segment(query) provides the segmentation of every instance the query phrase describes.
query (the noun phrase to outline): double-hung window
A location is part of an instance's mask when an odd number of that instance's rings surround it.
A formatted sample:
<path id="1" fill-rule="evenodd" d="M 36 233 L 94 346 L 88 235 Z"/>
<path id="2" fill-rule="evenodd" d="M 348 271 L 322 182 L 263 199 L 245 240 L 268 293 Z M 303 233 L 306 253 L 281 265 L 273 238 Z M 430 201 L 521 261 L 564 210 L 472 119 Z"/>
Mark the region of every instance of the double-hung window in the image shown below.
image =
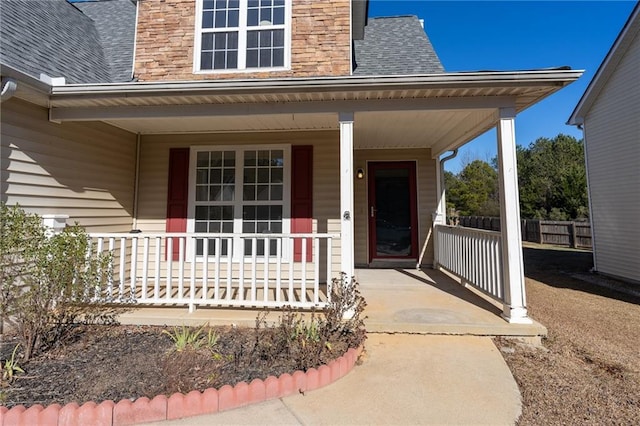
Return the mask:
<path id="1" fill-rule="evenodd" d="M 290 146 L 270 146 L 234 147 L 193 147 L 191 154 L 190 204 L 192 209 L 189 231 L 197 233 L 253 234 L 280 234 L 289 232 L 290 154 Z M 252 255 L 254 250 L 256 255 L 263 256 L 265 252 L 265 239 L 257 239 L 255 249 L 253 240 L 235 237 L 231 251 L 227 239 L 220 240 L 220 255 L 225 256 L 231 255 L 236 258 Z M 208 244 L 206 252 L 210 255 L 216 255 L 216 239 L 198 239 L 194 248 L 196 257 L 204 255 L 204 244 Z M 272 258 L 277 252 L 277 240 L 269 239 L 269 254 Z"/>
<path id="2" fill-rule="evenodd" d="M 221 71 L 285 69 L 289 67 L 290 55 L 291 0 L 198 0 L 196 24 L 195 72 L 208 72 Z"/>

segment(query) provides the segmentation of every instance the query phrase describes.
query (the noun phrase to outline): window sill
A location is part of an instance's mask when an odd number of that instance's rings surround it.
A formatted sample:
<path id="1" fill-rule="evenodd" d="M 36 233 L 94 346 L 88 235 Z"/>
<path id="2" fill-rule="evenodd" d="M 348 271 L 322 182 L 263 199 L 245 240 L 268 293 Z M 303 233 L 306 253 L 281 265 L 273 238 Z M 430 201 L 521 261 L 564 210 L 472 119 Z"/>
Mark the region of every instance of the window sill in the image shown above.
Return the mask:
<path id="1" fill-rule="evenodd" d="M 291 71 L 291 67 L 266 67 L 264 68 L 258 68 L 236 69 L 207 70 L 194 70 L 192 74 L 199 75 L 205 75 L 212 74 L 210 75 L 221 74 L 247 74 L 254 73 L 277 72 L 282 72 Z"/>

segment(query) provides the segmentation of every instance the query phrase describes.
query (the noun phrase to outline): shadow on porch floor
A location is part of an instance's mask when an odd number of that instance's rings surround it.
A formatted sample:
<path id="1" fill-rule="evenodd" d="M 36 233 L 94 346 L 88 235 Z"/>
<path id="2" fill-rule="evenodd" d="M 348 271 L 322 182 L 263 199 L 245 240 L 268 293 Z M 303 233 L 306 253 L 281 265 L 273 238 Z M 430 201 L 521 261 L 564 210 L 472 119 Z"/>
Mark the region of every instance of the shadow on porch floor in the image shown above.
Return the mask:
<path id="1" fill-rule="evenodd" d="M 425 334 L 511 336 L 534 337 L 546 335 L 546 328 L 535 321 L 530 325 L 510 324 L 500 317 L 502 309 L 500 305 L 471 289 L 463 286 L 443 272 L 430 269 L 358 269 L 356 274 L 362 293 L 368 304 L 366 312 L 367 318 L 366 324 L 368 332 L 381 333 L 408 333 Z"/>

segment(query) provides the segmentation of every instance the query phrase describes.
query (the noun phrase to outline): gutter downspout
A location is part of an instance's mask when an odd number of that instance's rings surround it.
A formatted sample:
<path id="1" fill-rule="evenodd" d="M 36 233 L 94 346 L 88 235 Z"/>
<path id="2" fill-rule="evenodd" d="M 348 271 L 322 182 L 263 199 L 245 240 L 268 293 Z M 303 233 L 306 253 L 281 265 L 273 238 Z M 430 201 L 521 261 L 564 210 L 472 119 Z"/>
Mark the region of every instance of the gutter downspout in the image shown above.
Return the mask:
<path id="1" fill-rule="evenodd" d="M 10 78 L 2 78 L 2 86 L 0 98 L 0 103 L 5 101 L 13 97 L 17 89 L 17 82 Z"/>
<path id="2" fill-rule="evenodd" d="M 416 265 L 416 269 L 420 269 L 420 265 L 422 265 L 422 260 L 429 244 L 434 227 L 436 223 L 440 223 L 440 217 L 446 217 L 447 205 L 444 198 L 444 190 L 442 190 L 444 183 L 444 173 L 442 168 L 442 164 L 458 155 L 458 147 L 452 153 L 441 160 L 437 160 L 439 164 L 439 169 L 438 176 L 436 176 L 436 180 L 441 183 L 436 184 L 437 189 L 441 190 L 442 195 L 436 211 L 431 214 L 431 226 L 428 232 L 418 258 L 418 262 Z M 437 259 L 436 250 L 434 250 L 433 268 L 436 268 Z M 444 213 L 443 215 L 441 205 L 444 204 Z"/>
<path id="3" fill-rule="evenodd" d="M 136 12 L 134 30 L 134 35 L 133 52 L 132 56 L 131 77 L 131 81 L 134 81 L 135 77 L 135 62 L 136 58 L 137 40 L 138 23 L 139 15 L 140 0 L 136 0 Z"/>
<path id="4" fill-rule="evenodd" d="M 437 235 L 434 231 L 436 224 L 446 224 L 446 191 L 444 187 L 444 163 L 456 157 L 458 153 L 458 148 L 455 148 L 451 154 L 441 159 L 438 159 L 438 174 L 437 179 L 438 181 L 437 190 L 440 194 L 440 199 L 437 208 L 437 210 L 432 213 L 432 226 L 429 230 L 427 237 L 423 246 L 422 251 L 418 260 L 417 269 L 419 269 L 426 251 L 426 249 L 432 233 L 434 237 L 434 249 L 433 268 L 438 269 L 437 240 Z"/>
<path id="5" fill-rule="evenodd" d="M 441 209 L 440 214 L 444 215 L 444 222 L 446 225 L 446 190 L 444 187 L 445 182 L 444 181 L 444 164 L 445 162 L 455 158 L 458 154 L 458 149 L 456 147 L 450 155 L 446 156 L 440 160 L 440 165 L 439 169 L 441 186 L 441 191 L 442 195 L 441 200 Z"/>
<path id="6" fill-rule="evenodd" d="M 135 170 L 134 173 L 134 183 L 133 206 L 133 221 L 132 232 L 141 232 L 138 228 L 138 204 L 139 182 L 140 155 L 141 136 L 140 133 L 137 133 L 136 138 Z"/>

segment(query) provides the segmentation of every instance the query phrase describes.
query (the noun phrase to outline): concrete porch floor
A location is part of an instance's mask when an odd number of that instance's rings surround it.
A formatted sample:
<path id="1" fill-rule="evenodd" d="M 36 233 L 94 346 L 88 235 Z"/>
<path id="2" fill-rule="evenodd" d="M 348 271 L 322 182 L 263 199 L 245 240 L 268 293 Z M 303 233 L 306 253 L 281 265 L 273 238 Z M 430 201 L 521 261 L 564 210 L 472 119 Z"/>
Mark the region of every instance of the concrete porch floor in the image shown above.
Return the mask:
<path id="1" fill-rule="evenodd" d="M 430 269 L 357 269 L 356 275 L 361 291 L 367 302 L 366 314 L 368 318 L 366 322 L 367 331 L 375 333 L 400 333 L 489 336 L 512 336 L 538 338 L 547 334 L 546 328 L 535 321 L 531 324 L 510 324 L 500 316 L 502 309 L 501 305 L 474 289 L 465 287 L 445 273 Z"/>
<path id="2" fill-rule="evenodd" d="M 429 269 L 422 270 L 410 269 L 357 269 L 356 278 L 367 303 L 365 324 L 369 333 L 393 333 L 490 336 L 515 336 L 527 338 L 538 338 L 546 335 L 546 328 L 535 321 L 530 325 L 510 324 L 500 317 L 501 307 L 495 302 L 471 289 L 464 287 L 445 273 Z M 223 325 L 254 326 L 256 317 L 262 310 L 254 309 L 222 308 L 209 308 L 201 307 L 190 313 L 186 307 L 143 307 L 134 309 L 120 316 L 120 322 L 124 324 L 157 325 Z M 269 314 L 267 321 L 276 321 L 280 313 L 276 311 Z"/>

